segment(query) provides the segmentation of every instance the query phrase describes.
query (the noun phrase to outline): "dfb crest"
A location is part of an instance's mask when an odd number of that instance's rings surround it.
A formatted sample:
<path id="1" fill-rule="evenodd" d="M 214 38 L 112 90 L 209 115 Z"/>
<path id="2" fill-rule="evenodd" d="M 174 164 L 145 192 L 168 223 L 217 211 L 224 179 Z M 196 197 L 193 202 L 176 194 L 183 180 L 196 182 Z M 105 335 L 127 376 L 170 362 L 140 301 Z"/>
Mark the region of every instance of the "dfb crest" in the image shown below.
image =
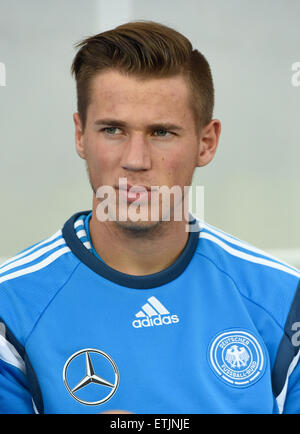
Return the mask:
<path id="1" fill-rule="evenodd" d="M 249 386 L 261 378 L 265 369 L 266 359 L 263 348 L 259 343 L 257 338 L 250 332 L 242 330 L 230 330 L 221 332 L 214 338 L 209 347 L 208 353 L 208 357 L 212 370 L 218 377 L 229 385 L 237 387 L 244 387 Z"/>

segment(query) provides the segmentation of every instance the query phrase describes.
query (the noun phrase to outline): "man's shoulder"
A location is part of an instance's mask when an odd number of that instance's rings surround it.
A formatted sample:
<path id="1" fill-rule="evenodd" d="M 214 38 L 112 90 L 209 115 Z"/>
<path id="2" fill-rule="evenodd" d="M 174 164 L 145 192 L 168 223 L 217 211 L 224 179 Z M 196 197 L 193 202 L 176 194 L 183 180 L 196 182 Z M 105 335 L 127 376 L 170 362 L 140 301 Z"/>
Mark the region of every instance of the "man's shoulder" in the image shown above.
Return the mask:
<path id="1" fill-rule="evenodd" d="M 269 277 L 273 275 L 280 276 L 290 277 L 296 281 L 300 279 L 300 270 L 281 259 L 274 256 L 268 252 L 219 229 L 211 225 L 206 222 L 200 221 L 200 227 L 199 242 L 197 248 L 197 253 L 207 256 L 219 266 L 229 271 L 247 271 L 247 275 L 252 272 L 260 275 L 264 274 Z"/>
<path id="2" fill-rule="evenodd" d="M 44 279 L 46 274 L 53 272 L 53 265 L 64 268 L 66 264 L 56 261 L 60 258 L 66 259 L 66 254 L 70 251 L 60 229 L 57 232 L 39 242 L 32 245 L 10 258 L 0 265 L 0 287 L 3 288 L 3 284 L 7 282 L 12 282 L 17 285 L 20 281 L 22 286 L 24 286 L 24 279 L 37 278 L 41 275 Z"/>
<path id="3" fill-rule="evenodd" d="M 62 235 L 62 231 L 59 230 L 52 235 L 20 252 L 0 265 L 0 321 L 4 322 L 11 330 L 19 330 L 15 333 L 24 338 L 41 313 L 60 289 L 61 289 L 79 263 L 79 261 L 71 252 Z"/>
<path id="4" fill-rule="evenodd" d="M 243 297 L 256 304 L 262 307 L 278 313 L 282 310 L 282 321 L 286 316 L 286 309 L 289 309 L 299 287 L 300 277 L 300 270 L 265 251 L 254 246 L 203 221 L 200 221 L 201 230 L 199 236 L 199 241 L 196 253 L 212 263 L 215 268 L 216 272 L 223 273 L 231 280 Z"/>

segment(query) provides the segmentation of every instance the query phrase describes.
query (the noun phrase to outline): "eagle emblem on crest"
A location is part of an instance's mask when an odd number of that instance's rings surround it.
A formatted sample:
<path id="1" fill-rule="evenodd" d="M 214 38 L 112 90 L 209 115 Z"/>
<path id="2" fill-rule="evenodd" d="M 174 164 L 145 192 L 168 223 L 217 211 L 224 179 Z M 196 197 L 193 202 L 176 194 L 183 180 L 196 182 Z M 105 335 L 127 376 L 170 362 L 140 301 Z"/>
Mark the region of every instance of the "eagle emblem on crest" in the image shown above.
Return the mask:
<path id="1" fill-rule="evenodd" d="M 250 357 L 248 352 L 245 347 L 238 347 L 237 345 L 233 345 L 228 349 L 227 349 L 225 357 L 226 362 L 228 362 L 232 368 L 237 368 L 239 369 L 245 367 Z"/>
<path id="2" fill-rule="evenodd" d="M 236 387 L 247 387 L 257 382 L 264 374 L 267 363 L 265 349 L 259 338 L 250 331 L 241 329 L 229 329 L 218 333 L 212 340 L 208 348 L 208 360 L 213 371 L 219 379 L 229 385 Z"/>

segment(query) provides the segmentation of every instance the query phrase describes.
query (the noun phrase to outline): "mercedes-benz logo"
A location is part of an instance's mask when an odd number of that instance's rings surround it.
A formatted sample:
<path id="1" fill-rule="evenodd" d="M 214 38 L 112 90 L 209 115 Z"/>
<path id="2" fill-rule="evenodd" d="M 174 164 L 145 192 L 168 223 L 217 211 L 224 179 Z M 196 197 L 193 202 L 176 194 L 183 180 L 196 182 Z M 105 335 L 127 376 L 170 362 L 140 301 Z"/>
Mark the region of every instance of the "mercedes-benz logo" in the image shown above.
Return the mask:
<path id="1" fill-rule="evenodd" d="M 74 399 L 83 404 L 90 405 L 98 405 L 103 403 L 110 399 L 116 391 L 118 386 L 119 380 L 119 374 L 118 369 L 115 363 L 111 357 L 107 354 L 102 351 L 95 349 L 88 348 L 78 351 L 71 355 L 65 364 L 63 370 L 63 380 L 66 387 L 68 391 Z M 83 354 L 85 354 L 85 374 L 76 385 L 71 388 L 68 383 L 67 374 L 68 369 L 71 363 L 78 357 Z M 95 373 L 92 361 L 89 353 L 95 353 L 98 357 L 105 358 L 113 369 L 115 378 L 113 383 L 103 378 Z M 88 386 L 91 382 L 102 387 L 103 386 L 108 389 L 108 393 L 101 399 L 97 401 L 88 401 L 81 399 L 74 393 Z M 103 389 L 101 392 L 103 393 Z"/>

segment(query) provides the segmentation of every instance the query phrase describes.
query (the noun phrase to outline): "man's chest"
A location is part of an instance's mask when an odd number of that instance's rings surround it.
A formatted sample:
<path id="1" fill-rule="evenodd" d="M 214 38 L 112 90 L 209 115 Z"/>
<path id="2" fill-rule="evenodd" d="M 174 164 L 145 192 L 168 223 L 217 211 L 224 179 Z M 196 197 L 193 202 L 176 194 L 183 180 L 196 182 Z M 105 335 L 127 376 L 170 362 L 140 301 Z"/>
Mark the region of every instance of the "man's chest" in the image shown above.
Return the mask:
<path id="1" fill-rule="evenodd" d="M 40 387 L 45 413 L 98 413 L 112 409 L 121 409 L 136 413 L 269 413 L 273 411 L 273 400 L 269 357 L 263 341 L 246 311 L 241 299 L 232 288 L 227 288 L 226 297 L 220 297 L 220 288 L 200 288 L 195 281 L 183 290 L 155 291 L 143 291 L 116 297 L 111 293 L 90 288 L 74 288 L 56 300 L 41 319 L 28 344 L 27 351 Z"/>

